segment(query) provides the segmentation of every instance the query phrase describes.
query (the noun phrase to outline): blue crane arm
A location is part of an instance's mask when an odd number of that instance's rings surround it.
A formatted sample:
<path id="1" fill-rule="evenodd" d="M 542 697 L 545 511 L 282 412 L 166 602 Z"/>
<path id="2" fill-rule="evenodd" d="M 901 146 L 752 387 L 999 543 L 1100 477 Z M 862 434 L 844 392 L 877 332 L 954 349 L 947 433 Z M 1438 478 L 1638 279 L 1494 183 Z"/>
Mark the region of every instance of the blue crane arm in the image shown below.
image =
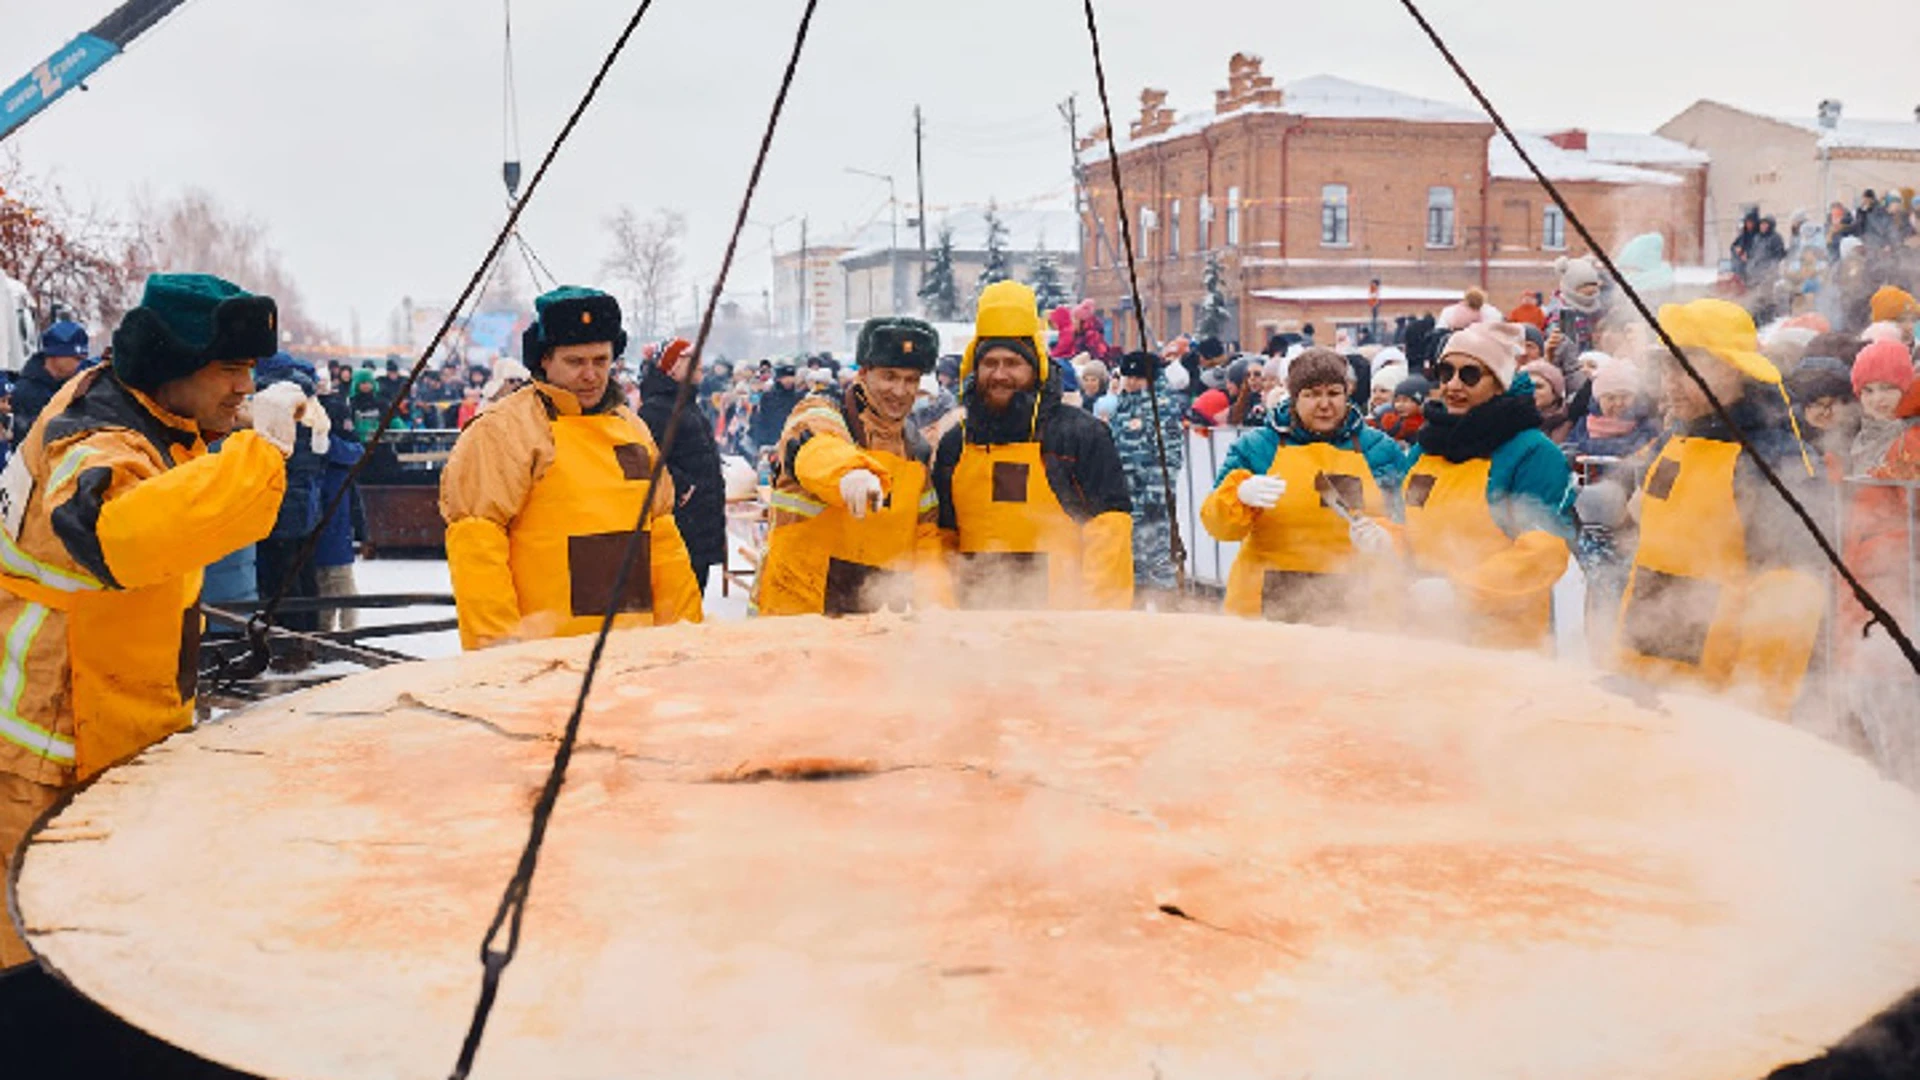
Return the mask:
<path id="1" fill-rule="evenodd" d="M 88 31 L 80 34 L 0 94 L 0 141 L 5 138 L 124 50 L 128 44 L 182 4 L 186 0 L 128 0 Z"/>

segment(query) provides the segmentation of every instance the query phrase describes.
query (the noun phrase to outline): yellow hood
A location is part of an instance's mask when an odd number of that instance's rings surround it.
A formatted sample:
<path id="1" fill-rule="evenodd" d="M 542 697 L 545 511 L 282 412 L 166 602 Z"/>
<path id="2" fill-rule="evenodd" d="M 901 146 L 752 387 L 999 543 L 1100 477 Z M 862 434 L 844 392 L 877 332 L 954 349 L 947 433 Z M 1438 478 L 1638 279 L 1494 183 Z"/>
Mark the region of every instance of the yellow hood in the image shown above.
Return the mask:
<path id="1" fill-rule="evenodd" d="M 1033 288 L 1015 281 L 1003 281 L 988 286 L 980 296 L 974 336 L 965 350 L 960 369 L 960 379 L 963 384 L 971 377 L 979 344 L 984 340 L 999 338 L 1027 339 L 1032 342 L 1038 368 L 1038 385 L 1044 386 L 1049 376 L 1049 352 L 1046 340 L 1046 328 L 1038 312 L 1036 295 Z"/>

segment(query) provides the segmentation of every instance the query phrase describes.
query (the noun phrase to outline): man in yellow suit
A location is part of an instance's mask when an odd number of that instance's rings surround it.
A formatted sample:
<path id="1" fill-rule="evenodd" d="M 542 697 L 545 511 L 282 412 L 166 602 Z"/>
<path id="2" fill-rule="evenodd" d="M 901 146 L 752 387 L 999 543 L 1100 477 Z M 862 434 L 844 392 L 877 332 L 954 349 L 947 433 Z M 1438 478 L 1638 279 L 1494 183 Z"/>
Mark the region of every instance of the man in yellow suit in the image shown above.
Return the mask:
<path id="1" fill-rule="evenodd" d="M 149 277 L 142 301 L 115 330 L 113 364 L 85 370 L 56 393 L 0 477 L 0 621 L 6 640 L 0 682 L 0 872 L 5 870 L 31 823 L 66 790 L 192 723 L 202 618 L 197 607 L 203 567 L 269 534 L 278 515 L 298 423 L 324 417 L 293 383 L 278 384 L 254 397 L 251 431 L 235 431 L 253 384 L 253 364 L 278 350 L 275 302 L 208 275 L 170 274 Z M 32 959 L 8 922 L 0 922 L 0 970 Z M 205 442 L 231 432 L 220 453 L 210 455 Z"/>
<path id="2" fill-rule="evenodd" d="M 935 328 L 919 319 L 886 317 L 867 321 L 855 347 L 859 376 L 844 394 L 812 394 L 793 409 L 774 458 L 779 470 L 771 498 L 772 526 L 757 582 L 756 608 L 762 615 L 855 614 L 949 601 L 930 470 L 931 448 L 910 420 L 922 377 L 932 371 L 940 346 Z"/>
<path id="3" fill-rule="evenodd" d="M 638 556 L 617 605 L 616 626 L 643 626 L 702 620 L 701 594 L 673 516 L 674 492 L 670 478 L 663 474 L 642 523 L 642 496 L 659 454 L 646 426 L 626 405 L 612 377 L 613 364 L 627 343 L 615 299 L 595 290 L 563 286 L 536 299 L 536 317 L 523 336 L 524 356 L 535 381 L 495 403 L 462 432 L 441 477 L 440 508 L 447 525 L 446 544 L 463 647 L 471 650 L 511 641 L 592 633 L 612 600 L 620 567 L 639 524 Z"/>
<path id="4" fill-rule="evenodd" d="M 975 334 L 963 357 L 961 369 L 963 421 L 943 438 L 935 456 L 934 477 L 943 542 L 951 553 L 954 595 L 960 607 L 1030 609 L 1128 609 L 1133 598 L 1131 501 L 1126 477 L 1109 429 L 1088 412 L 1063 405 L 1059 373 L 1052 370 L 1033 289 L 1012 281 L 991 284 L 980 296 Z"/>

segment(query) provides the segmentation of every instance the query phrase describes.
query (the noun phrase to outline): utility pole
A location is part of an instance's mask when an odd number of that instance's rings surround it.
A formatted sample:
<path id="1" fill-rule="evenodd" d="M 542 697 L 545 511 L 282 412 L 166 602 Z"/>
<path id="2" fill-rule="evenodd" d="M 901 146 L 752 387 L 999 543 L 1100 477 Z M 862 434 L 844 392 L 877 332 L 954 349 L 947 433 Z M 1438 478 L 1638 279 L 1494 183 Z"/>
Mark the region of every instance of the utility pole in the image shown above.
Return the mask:
<path id="1" fill-rule="evenodd" d="M 928 256 L 924 165 L 924 127 L 921 107 L 916 104 L 914 111 L 915 150 L 918 205 L 918 240 L 920 260 L 919 273 L 920 281 L 924 283 Z"/>
<path id="2" fill-rule="evenodd" d="M 808 218 L 803 215 L 801 223 L 800 256 L 798 267 L 799 283 L 796 308 L 797 319 L 795 356 L 806 353 L 806 337 L 808 325 L 810 275 L 808 236 Z"/>
<path id="3" fill-rule="evenodd" d="M 1077 95 L 1071 95 L 1059 108 L 1067 123 L 1070 136 L 1070 153 L 1079 231 L 1076 255 L 1076 290 L 1082 295 L 1088 294 L 1086 251 L 1090 238 L 1086 223 L 1086 217 L 1090 208 L 1084 181 L 1085 171 L 1080 159 L 1079 141 L 1077 123 Z"/>

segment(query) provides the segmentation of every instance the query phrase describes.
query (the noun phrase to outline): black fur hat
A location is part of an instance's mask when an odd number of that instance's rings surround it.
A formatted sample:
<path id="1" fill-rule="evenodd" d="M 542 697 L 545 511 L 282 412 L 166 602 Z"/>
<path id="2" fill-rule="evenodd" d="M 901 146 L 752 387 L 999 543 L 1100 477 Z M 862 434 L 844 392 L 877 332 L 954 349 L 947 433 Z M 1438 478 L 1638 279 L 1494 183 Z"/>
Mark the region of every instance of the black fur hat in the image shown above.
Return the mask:
<path id="1" fill-rule="evenodd" d="M 911 368 L 924 374 L 931 372 L 938 357 L 940 344 L 937 332 L 931 325 L 919 319 L 904 317 L 881 317 L 870 319 L 862 326 L 856 346 L 856 363 L 859 368 Z"/>
<path id="2" fill-rule="evenodd" d="M 121 383 L 149 393 L 167 382 L 187 377 L 213 363 L 262 359 L 273 355 L 280 349 L 276 306 L 272 298 L 254 295 L 221 278 L 200 274 L 158 274 L 148 277 L 140 305 L 128 312 L 113 334 L 113 371 Z"/>
<path id="3" fill-rule="evenodd" d="M 547 351 L 558 346 L 607 342 L 611 344 L 616 360 L 624 353 L 629 339 L 622 325 L 622 313 L 616 300 L 606 293 L 581 287 L 563 286 L 537 298 L 535 302 L 536 317 L 523 334 L 523 358 L 526 365 L 536 376 L 544 377 L 543 364 Z"/>

